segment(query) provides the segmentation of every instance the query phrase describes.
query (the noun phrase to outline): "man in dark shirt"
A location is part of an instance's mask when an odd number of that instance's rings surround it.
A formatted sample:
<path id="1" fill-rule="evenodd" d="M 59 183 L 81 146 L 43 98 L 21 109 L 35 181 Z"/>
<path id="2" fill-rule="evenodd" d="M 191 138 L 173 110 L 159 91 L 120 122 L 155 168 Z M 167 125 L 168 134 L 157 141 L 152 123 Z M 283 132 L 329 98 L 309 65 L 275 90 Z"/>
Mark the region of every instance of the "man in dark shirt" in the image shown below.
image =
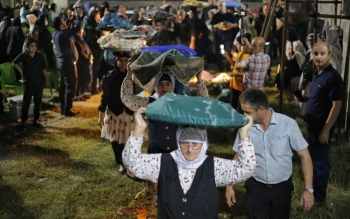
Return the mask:
<path id="1" fill-rule="evenodd" d="M 53 22 L 53 25 L 56 30 L 53 35 L 53 40 L 55 44 L 57 53 L 58 65 L 58 69 L 60 73 L 61 78 L 59 96 L 60 100 L 61 114 L 65 116 L 73 116 L 76 114 L 71 111 L 73 99 L 76 87 L 77 77 L 77 72 L 75 64 L 78 58 L 78 54 L 75 46 L 73 41 L 71 37 L 77 34 L 81 29 L 81 21 L 82 11 L 74 17 L 76 18 L 74 27 L 68 30 L 68 27 L 64 20 L 60 17 L 56 17 Z"/>
<path id="2" fill-rule="evenodd" d="M 341 109 L 342 93 L 342 79 L 339 73 L 334 69 L 330 63 L 331 56 L 329 44 L 324 43 L 314 45 L 312 53 L 313 59 L 318 71 L 316 76 L 314 75 L 310 88 L 308 97 L 304 97 L 305 101 L 307 101 L 306 112 L 306 120 L 309 142 L 309 148 L 314 170 L 313 178 L 313 183 L 315 202 L 318 203 L 324 203 L 325 200 L 330 168 L 329 154 L 331 145 L 331 140 L 333 136 L 335 128 L 335 122 Z"/>
<path id="3" fill-rule="evenodd" d="M 226 11 L 226 7 L 224 2 L 222 1 L 217 2 L 218 13 L 214 15 L 211 23 L 213 27 L 214 33 L 214 51 L 217 59 L 217 63 L 219 70 L 220 71 L 224 71 L 224 67 L 222 62 L 223 58 L 220 52 L 220 45 L 223 44 L 225 49 L 228 54 L 230 54 L 233 44 L 234 38 L 236 35 L 238 31 L 238 22 L 234 15 L 233 14 Z M 224 22 L 224 26 L 223 23 L 220 22 Z"/>
<path id="4" fill-rule="evenodd" d="M 36 52 L 36 46 L 37 44 L 35 40 L 30 37 L 26 42 L 26 52 L 19 54 L 13 61 L 14 68 L 18 70 L 24 80 L 24 90 L 22 108 L 21 124 L 23 128 L 26 123 L 28 116 L 28 112 L 31 102 L 32 96 L 34 99 L 34 119 L 32 124 L 33 126 L 41 128 L 42 126 L 38 121 L 40 114 L 40 108 L 42 100 L 43 91 L 44 85 L 49 86 L 49 81 L 47 75 L 46 68 L 47 68 L 44 57 L 41 53 Z M 22 68 L 17 64 L 22 63 Z"/>

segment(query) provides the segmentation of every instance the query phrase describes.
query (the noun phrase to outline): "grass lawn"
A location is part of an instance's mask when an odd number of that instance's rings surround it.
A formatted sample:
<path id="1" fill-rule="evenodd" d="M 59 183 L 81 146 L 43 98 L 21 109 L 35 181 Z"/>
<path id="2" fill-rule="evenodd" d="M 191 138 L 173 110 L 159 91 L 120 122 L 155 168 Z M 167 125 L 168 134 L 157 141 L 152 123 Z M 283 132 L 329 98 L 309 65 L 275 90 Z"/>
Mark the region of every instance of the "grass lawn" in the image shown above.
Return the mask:
<path id="1" fill-rule="evenodd" d="M 25 132 L 18 129 L 17 124 L 6 116 L 0 119 L 0 219 L 54 219 L 87 218 L 91 219 L 114 218 L 136 218 L 136 216 L 117 216 L 116 212 L 119 207 L 128 205 L 138 191 L 142 190 L 142 183 L 131 181 L 128 177 L 118 175 L 112 149 L 109 142 L 100 139 L 100 129 L 97 123 L 98 114 L 96 109 L 99 99 L 99 95 L 95 95 L 84 105 L 75 105 L 75 109 L 80 111 L 77 117 L 65 118 L 60 116 L 55 107 L 42 116 L 45 129 L 40 130 L 29 126 Z M 291 213 L 291 218 L 310 219 L 350 219 L 350 175 L 350 145 L 342 138 L 338 138 L 333 144 L 331 152 L 332 167 L 328 190 L 327 207 L 314 209 L 307 213 L 303 212 L 299 204 L 299 199 L 303 189 L 302 171 L 299 158 L 294 155 L 293 182 L 295 187 L 293 195 L 293 203 Z M 234 138 L 232 130 L 224 129 L 209 129 L 209 154 L 229 158 L 233 158 L 232 146 Z M 235 185 L 237 202 L 233 208 L 228 208 L 225 199 L 225 188 L 219 188 L 220 194 L 220 202 L 219 206 L 220 218 L 231 218 L 240 219 L 247 218 L 245 191 L 242 184 Z M 305 126 L 302 119 L 298 115 L 298 109 L 289 92 L 285 97 L 284 113 L 296 119 L 305 134 Z M 266 90 L 273 108 L 278 112 L 278 92 L 269 86 Z"/>

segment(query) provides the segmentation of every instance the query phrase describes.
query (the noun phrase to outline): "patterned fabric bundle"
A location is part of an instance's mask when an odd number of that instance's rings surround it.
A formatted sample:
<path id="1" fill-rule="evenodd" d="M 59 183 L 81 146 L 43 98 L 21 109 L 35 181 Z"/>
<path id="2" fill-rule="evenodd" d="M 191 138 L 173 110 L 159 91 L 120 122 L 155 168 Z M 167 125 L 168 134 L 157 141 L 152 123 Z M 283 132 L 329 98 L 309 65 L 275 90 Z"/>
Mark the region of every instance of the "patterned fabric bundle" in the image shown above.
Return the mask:
<path id="1" fill-rule="evenodd" d="M 138 79 L 143 85 L 147 84 L 153 78 L 162 72 L 169 72 L 173 73 L 180 83 L 187 84 L 192 77 L 204 69 L 204 59 L 201 57 L 187 57 L 177 50 L 171 49 L 161 54 L 152 52 L 144 52 L 137 54 L 130 59 L 131 63 L 130 68 Z"/>
<path id="2" fill-rule="evenodd" d="M 124 19 L 120 17 L 115 13 L 109 13 L 105 15 L 99 23 L 97 27 L 99 29 L 122 29 L 120 28 L 126 29 L 128 30 L 133 28 L 133 25 Z"/>
<path id="3" fill-rule="evenodd" d="M 166 18 L 173 16 L 169 14 L 168 13 L 168 12 L 163 9 L 159 8 L 154 8 L 156 9 L 152 9 L 144 12 L 143 17 L 143 19 L 148 20 L 157 20 L 168 19 Z"/>

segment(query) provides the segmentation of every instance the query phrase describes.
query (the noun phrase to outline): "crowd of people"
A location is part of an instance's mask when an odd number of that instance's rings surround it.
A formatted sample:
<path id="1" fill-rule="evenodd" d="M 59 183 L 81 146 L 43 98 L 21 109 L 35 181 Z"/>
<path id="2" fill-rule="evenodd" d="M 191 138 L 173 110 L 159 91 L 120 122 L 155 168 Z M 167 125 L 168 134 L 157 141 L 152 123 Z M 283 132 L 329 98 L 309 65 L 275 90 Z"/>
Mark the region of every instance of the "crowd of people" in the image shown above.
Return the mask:
<path id="1" fill-rule="evenodd" d="M 56 4 L 45 0 L 40 4 L 35 0 L 31 8 L 26 0 L 12 9 L 0 4 L 0 64 L 12 61 L 19 78 L 24 78 L 24 91 L 21 126 L 25 128 L 30 102 L 34 96 L 34 127 L 42 128 L 39 119 L 43 88 L 51 85 L 46 72 L 53 68 L 60 73 L 59 97 L 61 114 L 67 117 L 75 116 L 77 112 L 72 111 L 73 101 L 85 101 L 85 92 L 97 93 L 102 92 L 98 123 L 101 127 L 101 136 L 111 142 L 119 174 L 126 174 L 131 179 L 144 182 L 145 189 L 138 194 L 130 206 L 119 209 L 118 214 L 139 214 L 139 218 L 216 218 L 218 213 L 217 193 L 216 186 L 226 186 L 227 205 L 232 206 L 236 201 L 233 184 L 244 181 L 250 218 L 289 218 L 293 186 L 291 175 L 293 149 L 301 159 L 305 188 L 300 199 L 305 211 L 309 211 L 314 203 L 321 204 L 325 202 L 330 168 L 329 154 L 336 121 L 341 108 L 342 92 L 342 49 L 338 37 L 338 28 L 330 26 L 325 26 L 318 36 L 314 36 L 308 28 L 309 20 L 293 16 L 285 22 L 281 1 L 277 6 L 267 40 L 260 36 L 269 6 L 265 4 L 253 14 L 246 4 L 243 8 L 248 16 L 237 15 L 234 8 L 226 8 L 225 1 L 208 0 L 209 6 L 200 11 L 195 7 L 177 7 L 167 3 L 160 6 L 135 7 L 132 17 L 126 16 L 126 6 L 120 5 L 117 12 L 112 11 L 108 2 L 92 6 L 87 13 L 79 0 L 70 7 L 64 8 L 58 14 Z M 146 106 L 168 93 L 185 94 L 185 87 L 179 88 L 179 83 L 172 72 L 164 68 L 152 81 L 149 97 L 138 95 L 143 89 L 134 79 L 128 62 L 133 53 L 103 51 L 96 40 L 111 32 L 95 29 L 107 13 L 114 13 L 134 25 L 146 24 L 151 26 L 158 32 L 146 42 L 148 46 L 180 44 L 191 48 L 208 63 L 215 63 L 220 72 L 227 70 L 224 59 L 231 68 L 229 104 L 248 118 L 250 122 L 238 131 L 233 149 L 236 153 L 232 161 L 206 155 L 208 142 L 206 130 L 193 127 L 181 127 L 177 124 L 148 120 L 143 115 Z M 287 80 L 283 82 L 292 89 L 299 89 L 304 95 L 297 99 L 301 104 L 301 112 L 307 125 L 308 139 L 304 139 L 298 126 L 294 119 L 273 111 L 263 91 L 265 80 L 269 75 L 271 61 L 286 54 Z M 165 10 L 169 17 L 150 21 L 144 18 L 145 10 Z M 197 76 L 197 96 L 208 97 L 208 91 L 200 71 Z M 283 22 L 289 23 L 286 53 L 282 55 L 281 33 Z M 146 128 L 149 136 L 147 154 L 140 152 Z M 312 4 L 302 9 L 313 14 Z M 20 9 L 19 17 L 14 17 L 14 9 Z M 6 94 L 0 88 L 0 96 L 5 98 Z M 291 5 L 291 11 L 295 10 L 295 5 Z M 29 29 L 27 34 L 22 30 Z"/>

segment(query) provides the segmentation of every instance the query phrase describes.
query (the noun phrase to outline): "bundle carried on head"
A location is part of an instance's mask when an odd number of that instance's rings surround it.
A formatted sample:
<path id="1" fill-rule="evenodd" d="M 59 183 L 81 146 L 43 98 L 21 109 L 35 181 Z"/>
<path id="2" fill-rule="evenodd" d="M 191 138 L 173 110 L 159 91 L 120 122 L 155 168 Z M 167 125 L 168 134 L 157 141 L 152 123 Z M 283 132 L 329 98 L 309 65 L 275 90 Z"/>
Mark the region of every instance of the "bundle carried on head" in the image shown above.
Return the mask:
<path id="1" fill-rule="evenodd" d="M 129 30 L 133 28 L 134 26 L 129 22 L 119 16 L 115 13 L 108 13 L 102 18 L 97 27 L 97 29 L 102 29 L 100 30 L 109 29 L 113 29 L 111 30 L 118 29 L 125 29 Z"/>
<path id="2" fill-rule="evenodd" d="M 155 9 L 151 9 L 144 12 L 142 16 L 143 18 L 143 19 L 151 21 L 154 20 L 160 20 L 167 19 L 173 16 L 172 14 L 168 13 L 165 9 L 159 8 L 153 8 Z"/>
<path id="3" fill-rule="evenodd" d="M 193 0 L 186 0 L 182 2 L 181 5 L 187 7 L 209 7 L 209 3 L 201 1 Z"/>
<path id="4" fill-rule="evenodd" d="M 142 25 L 140 26 L 136 26 L 132 29 L 130 30 L 122 29 L 118 29 L 111 33 L 107 35 L 103 36 L 100 37 L 97 41 L 102 49 L 106 49 L 127 50 L 125 51 L 135 50 L 145 46 L 145 42 L 144 40 L 156 34 L 156 31 L 150 26 L 146 25 Z"/>
<path id="5" fill-rule="evenodd" d="M 193 50 L 187 47 L 178 45 L 176 46 L 164 46 L 150 47 L 144 48 L 142 52 L 133 56 L 130 60 L 131 61 L 130 68 L 138 79 L 143 85 L 147 84 L 150 81 L 157 75 L 163 72 L 169 72 L 173 73 L 178 80 L 183 84 L 185 84 L 195 75 L 202 71 L 204 67 L 204 59 L 201 57 L 195 57 L 190 55 L 197 54 Z"/>
<path id="6" fill-rule="evenodd" d="M 248 121 L 243 115 L 239 113 L 228 104 L 223 102 L 206 97 L 190 96 L 179 95 L 172 93 L 167 93 L 158 100 L 148 104 L 145 114 L 148 119 L 165 122 L 188 126 L 201 127 L 221 127 L 225 128 L 238 127 L 245 125 Z"/>

